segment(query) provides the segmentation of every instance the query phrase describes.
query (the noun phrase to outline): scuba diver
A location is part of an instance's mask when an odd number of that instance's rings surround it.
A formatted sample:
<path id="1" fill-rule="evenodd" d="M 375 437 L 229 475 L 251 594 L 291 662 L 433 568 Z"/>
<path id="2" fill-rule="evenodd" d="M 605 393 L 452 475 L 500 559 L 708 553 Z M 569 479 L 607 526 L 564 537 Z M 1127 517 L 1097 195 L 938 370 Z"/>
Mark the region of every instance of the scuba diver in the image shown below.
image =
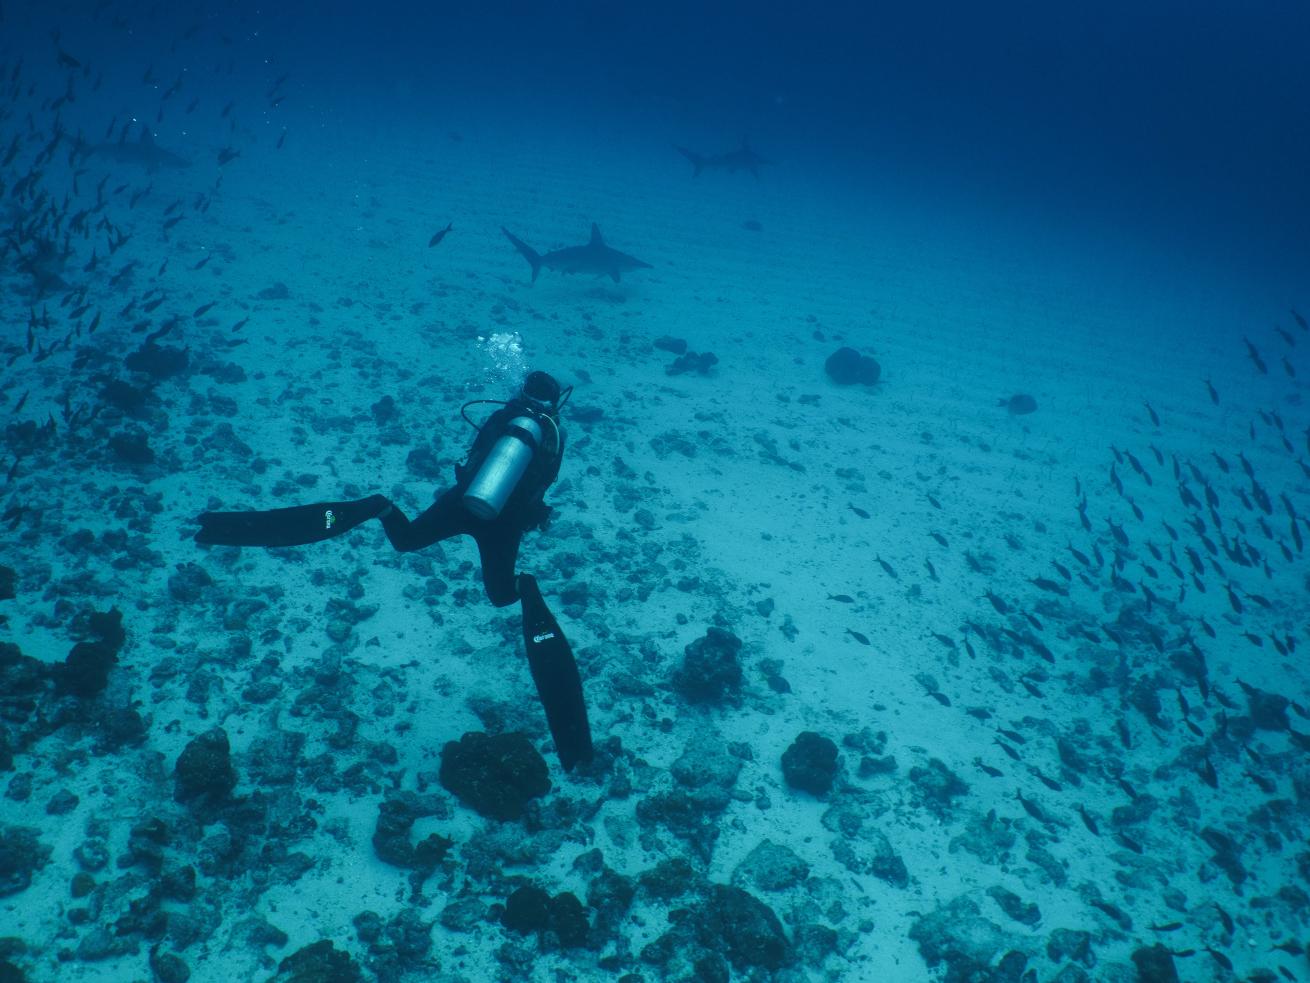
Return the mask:
<path id="1" fill-rule="evenodd" d="M 592 757 L 592 744 L 579 673 L 570 646 L 543 599 L 534 576 L 514 572 L 522 537 L 527 530 L 542 528 L 553 510 L 542 499 L 558 475 L 565 443 L 558 415 L 572 393 L 544 371 L 530 372 L 518 393 L 508 401 L 474 400 L 461 406 L 461 416 L 478 432 L 464 462 L 455 466 L 455 484 L 412 521 L 385 496 L 378 494 L 352 501 L 320 503 L 256 512 L 205 512 L 194 541 L 208 545 L 283 547 L 304 545 L 334 538 L 376 517 L 393 547 L 400 551 L 418 550 L 463 533 L 472 537 L 479 549 L 485 593 L 496 608 L 521 600 L 524 640 L 530 667 L 564 770 Z M 501 405 L 480 427 L 467 417 L 468 407 L 489 402 Z"/>

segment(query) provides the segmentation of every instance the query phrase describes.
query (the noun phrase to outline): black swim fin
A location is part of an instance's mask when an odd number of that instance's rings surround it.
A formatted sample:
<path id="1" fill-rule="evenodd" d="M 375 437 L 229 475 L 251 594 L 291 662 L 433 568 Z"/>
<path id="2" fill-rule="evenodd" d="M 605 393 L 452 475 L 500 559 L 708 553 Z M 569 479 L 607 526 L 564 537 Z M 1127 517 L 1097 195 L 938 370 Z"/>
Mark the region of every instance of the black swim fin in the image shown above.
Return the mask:
<path id="1" fill-rule="evenodd" d="M 379 515 L 390 503 L 383 495 L 376 495 L 356 501 L 322 503 L 263 511 L 239 512 L 206 512 L 199 517 L 201 528 L 194 537 L 196 543 L 217 545 L 283 547 L 309 544 L 334 538 Z"/>
<path id="2" fill-rule="evenodd" d="M 545 604 L 534 577 L 520 573 L 518 580 L 523 619 L 524 640 L 530 668 L 562 766 L 568 772 L 577 763 L 591 761 L 593 754 L 592 741 L 580 676 L 572 651 L 555 618 Z"/>

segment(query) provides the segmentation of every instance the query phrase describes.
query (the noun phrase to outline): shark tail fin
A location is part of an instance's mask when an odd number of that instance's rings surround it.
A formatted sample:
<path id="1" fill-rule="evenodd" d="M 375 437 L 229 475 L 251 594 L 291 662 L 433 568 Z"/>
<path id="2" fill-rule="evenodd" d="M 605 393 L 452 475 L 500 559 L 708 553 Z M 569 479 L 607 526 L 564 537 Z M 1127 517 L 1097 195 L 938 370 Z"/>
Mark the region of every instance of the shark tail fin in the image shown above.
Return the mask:
<path id="1" fill-rule="evenodd" d="M 542 257 L 528 245 L 513 235 L 502 226 L 502 231 L 516 249 L 529 263 L 532 269 L 531 282 L 535 283 L 542 265 Z"/>
<path id="2" fill-rule="evenodd" d="M 705 158 L 683 147 L 675 145 L 675 149 L 690 161 L 694 168 L 694 172 L 693 176 L 700 176 L 705 163 Z"/>

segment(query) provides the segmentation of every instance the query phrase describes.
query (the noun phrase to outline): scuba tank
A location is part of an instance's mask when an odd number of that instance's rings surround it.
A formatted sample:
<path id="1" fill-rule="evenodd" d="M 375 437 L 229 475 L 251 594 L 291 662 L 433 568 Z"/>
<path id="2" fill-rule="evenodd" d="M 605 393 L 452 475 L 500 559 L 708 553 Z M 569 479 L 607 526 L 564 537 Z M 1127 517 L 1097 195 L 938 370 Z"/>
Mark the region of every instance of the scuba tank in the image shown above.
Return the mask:
<path id="1" fill-rule="evenodd" d="M 527 415 L 520 415 L 509 422 L 505 432 L 491 448 L 463 496 L 463 504 L 476 518 L 487 521 L 497 518 L 528 467 L 542 440 L 542 428 L 537 420 Z"/>

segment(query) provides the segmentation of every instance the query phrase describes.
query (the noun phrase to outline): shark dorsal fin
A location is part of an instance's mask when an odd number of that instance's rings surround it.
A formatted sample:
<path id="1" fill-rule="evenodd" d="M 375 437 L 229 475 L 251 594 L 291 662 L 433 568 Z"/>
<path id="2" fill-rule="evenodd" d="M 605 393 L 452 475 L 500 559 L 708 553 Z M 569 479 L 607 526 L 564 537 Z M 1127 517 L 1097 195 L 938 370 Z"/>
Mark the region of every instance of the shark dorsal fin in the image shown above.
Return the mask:
<path id="1" fill-rule="evenodd" d="M 590 246 L 604 246 L 605 244 L 601 233 L 598 226 L 594 222 L 591 227 L 591 231 Z"/>

